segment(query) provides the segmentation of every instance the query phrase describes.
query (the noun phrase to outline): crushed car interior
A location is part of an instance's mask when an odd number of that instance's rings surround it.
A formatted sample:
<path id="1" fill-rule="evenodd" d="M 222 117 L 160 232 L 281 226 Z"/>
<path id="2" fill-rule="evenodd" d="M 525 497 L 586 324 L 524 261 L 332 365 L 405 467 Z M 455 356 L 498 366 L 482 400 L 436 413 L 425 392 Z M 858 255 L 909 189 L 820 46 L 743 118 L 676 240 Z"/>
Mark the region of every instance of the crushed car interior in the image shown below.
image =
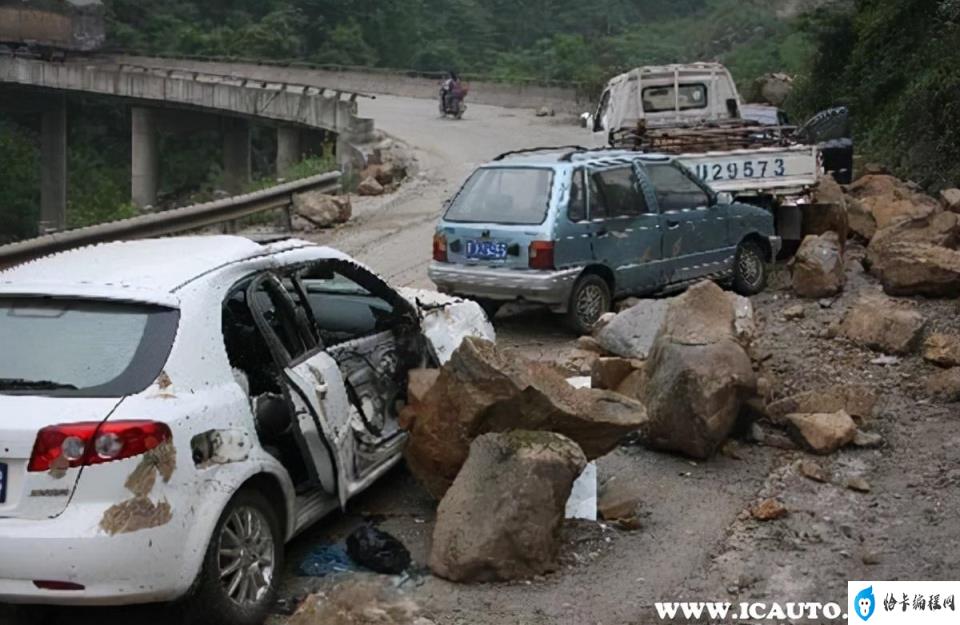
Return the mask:
<path id="1" fill-rule="evenodd" d="M 405 401 L 405 381 L 411 368 L 437 366 L 421 335 L 416 310 L 382 281 L 348 261 L 329 260 L 281 273 L 262 273 L 241 281 L 231 291 L 223 305 L 223 333 L 229 360 L 242 387 L 248 391 L 261 445 L 287 468 L 300 493 L 321 486 L 330 494 L 336 493 L 332 478 L 333 452 L 326 450 L 330 467 L 316 467 L 297 418 L 298 407 L 310 406 L 312 401 L 290 378 L 290 370 L 309 362 L 321 352 L 337 364 L 349 404 L 349 417 L 342 425 L 350 430 L 354 478 L 361 478 L 378 466 L 401 433 L 397 423 L 398 411 Z M 341 419 L 332 410 L 322 418 Z M 322 385 L 331 381 L 314 379 Z"/>

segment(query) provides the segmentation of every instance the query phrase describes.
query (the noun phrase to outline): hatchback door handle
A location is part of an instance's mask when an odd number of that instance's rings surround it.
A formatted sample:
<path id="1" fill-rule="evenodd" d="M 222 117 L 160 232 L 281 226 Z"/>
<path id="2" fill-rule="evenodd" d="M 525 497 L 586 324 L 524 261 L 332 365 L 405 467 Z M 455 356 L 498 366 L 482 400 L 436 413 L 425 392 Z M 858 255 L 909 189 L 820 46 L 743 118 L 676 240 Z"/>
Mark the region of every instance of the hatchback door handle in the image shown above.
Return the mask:
<path id="1" fill-rule="evenodd" d="M 669 220 L 667 222 L 668 229 L 674 229 L 679 228 L 681 222 L 677 221 L 673 221 Z"/>

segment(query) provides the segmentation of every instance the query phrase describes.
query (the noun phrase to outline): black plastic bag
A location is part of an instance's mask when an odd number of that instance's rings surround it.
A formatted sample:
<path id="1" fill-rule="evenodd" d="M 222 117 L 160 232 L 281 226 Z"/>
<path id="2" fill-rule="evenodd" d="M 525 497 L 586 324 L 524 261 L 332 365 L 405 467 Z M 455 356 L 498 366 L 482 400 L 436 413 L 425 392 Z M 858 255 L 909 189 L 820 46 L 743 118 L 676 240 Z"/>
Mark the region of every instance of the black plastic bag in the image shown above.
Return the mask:
<path id="1" fill-rule="evenodd" d="M 365 526 L 356 530 L 348 537 L 346 542 L 348 554 L 353 561 L 368 569 L 378 573 L 396 575 L 405 571 L 411 565 L 411 556 L 408 550 L 398 539 L 387 533 L 370 526 Z"/>

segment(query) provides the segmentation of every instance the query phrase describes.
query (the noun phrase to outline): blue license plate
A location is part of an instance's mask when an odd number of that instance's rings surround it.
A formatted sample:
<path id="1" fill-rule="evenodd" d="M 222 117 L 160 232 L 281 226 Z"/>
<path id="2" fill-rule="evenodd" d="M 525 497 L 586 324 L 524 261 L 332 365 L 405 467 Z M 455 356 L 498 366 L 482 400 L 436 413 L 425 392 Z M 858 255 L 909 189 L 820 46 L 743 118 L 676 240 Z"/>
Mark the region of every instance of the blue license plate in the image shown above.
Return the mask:
<path id="1" fill-rule="evenodd" d="M 501 260 L 506 258 L 507 254 L 507 244 L 503 242 L 486 240 L 468 240 L 466 244 L 466 257 L 470 259 L 487 260 Z"/>
<path id="2" fill-rule="evenodd" d="M 0 504 L 4 504 L 6 501 L 6 492 L 7 488 L 8 476 L 8 467 L 5 463 L 0 463 Z"/>

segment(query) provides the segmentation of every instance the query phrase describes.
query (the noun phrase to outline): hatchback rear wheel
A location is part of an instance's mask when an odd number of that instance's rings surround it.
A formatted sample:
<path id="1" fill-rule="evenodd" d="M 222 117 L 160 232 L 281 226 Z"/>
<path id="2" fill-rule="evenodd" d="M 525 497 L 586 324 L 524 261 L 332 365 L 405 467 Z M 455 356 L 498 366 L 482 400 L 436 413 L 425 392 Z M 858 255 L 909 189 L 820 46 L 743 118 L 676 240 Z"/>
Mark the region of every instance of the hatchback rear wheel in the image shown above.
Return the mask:
<path id="1" fill-rule="evenodd" d="M 603 278 L 595 274 L 587 274 L 580 277 L 574 285 L 566 318 L 567 324 L 570 328 L 581 335 L 590 333 L 592 329 L 602 315 L 610 311 L 612 303 L 611 289 Z"/>
<path id="2" fill-rule="evenodd" d="M 263 495 L 254 490 L 242 490 L 234 497 L 224 511 L 211 538 L 193 600 L 195 613 L 201 617 L 199 622 L 217 625 L 262 625 L 276 599 L 283 556 L 283 531 L 276 511 Z"/>

